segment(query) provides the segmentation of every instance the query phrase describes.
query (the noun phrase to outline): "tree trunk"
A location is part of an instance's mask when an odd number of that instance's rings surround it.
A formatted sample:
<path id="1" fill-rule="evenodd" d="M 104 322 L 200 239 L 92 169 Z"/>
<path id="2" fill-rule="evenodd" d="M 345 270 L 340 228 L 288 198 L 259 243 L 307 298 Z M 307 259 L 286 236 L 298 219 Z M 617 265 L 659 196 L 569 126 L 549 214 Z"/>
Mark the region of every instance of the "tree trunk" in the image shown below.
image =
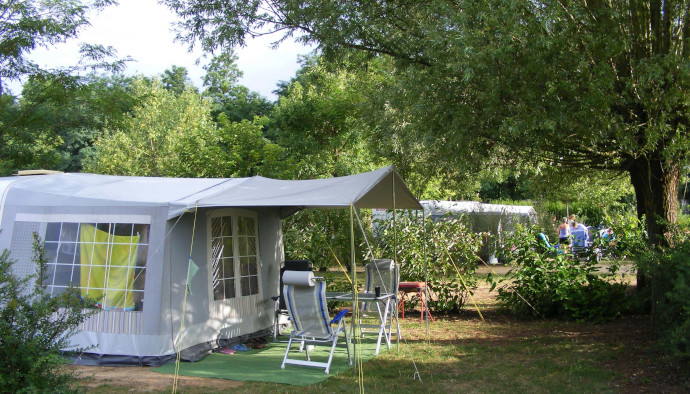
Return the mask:
<path id="1" fill-rule="evenodd" d="M 668 245 L 669 239 L 669 224 L 676 224 L 678 219 L 678 184 L 680 177 L 680 169 L 677 163 L 663 161 L 657 153 L 651 156 L 635 159 L 629 169 L 632 184 L 634 188 L 637 201 L 638 218 L 645 217 L 648 242 L 653 245 L 661 246 Z"/>

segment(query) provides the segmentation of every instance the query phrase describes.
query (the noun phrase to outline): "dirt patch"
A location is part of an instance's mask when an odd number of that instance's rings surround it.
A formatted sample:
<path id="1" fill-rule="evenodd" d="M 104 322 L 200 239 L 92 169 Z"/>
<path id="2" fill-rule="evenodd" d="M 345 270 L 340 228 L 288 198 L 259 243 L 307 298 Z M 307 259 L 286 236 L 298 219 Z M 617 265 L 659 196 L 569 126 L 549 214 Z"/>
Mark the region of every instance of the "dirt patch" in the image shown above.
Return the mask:
<path id="1" fill-rule="evenodd" d="M 118 387 L 130 392 L 145 392 L 170 391 L 174 379 L 172 375 L 154 372 L 148 367 L 118 367 L 96 366 L 75 366 L 66 367 L 80 378 L 79 386 L 90 391 L 101 386 Z M 178 382 L 178 389 L 186 391 L 221 391 L 234 389 L 242 386 L 244 382 L 233 381 L 222 379 L 204 378 L 180 376 Z"/>

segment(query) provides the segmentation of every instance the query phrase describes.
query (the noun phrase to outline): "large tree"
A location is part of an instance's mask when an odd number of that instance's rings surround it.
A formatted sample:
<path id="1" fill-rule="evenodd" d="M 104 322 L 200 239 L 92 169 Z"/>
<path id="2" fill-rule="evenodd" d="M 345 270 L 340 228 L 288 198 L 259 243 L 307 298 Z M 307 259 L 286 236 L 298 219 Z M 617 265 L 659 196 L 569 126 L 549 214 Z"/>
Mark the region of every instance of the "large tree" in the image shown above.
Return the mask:
<path id="1" fill-rule="evenodd" d="M 203 96 L 209 98 L 215 107 L 213 111 L 214 119 L 217 119 L 220 114 L 224 114 L 231 122 L 239 122 L 243 120 L 253 120 L 255 116 L 266 116 L 271 112 L 272 104 L 258 93 L 250 90 L 238 82 L 243 75 L 236 63 L 237 57 L 231 50 L 213 57 L 208 64 L 203 67 L 206 73 L 203 78 L 203 85 L 205 89 Z"/>
<path id="2" fill-rule="evenodd" d="M 81 170 L 81 161 L 91 150 L 91 146 L 99 132 L 107 127 L 114 128 L 119 126 L 140 98 L 135 96 L 131 87 L 132 77 L 106 77 L 94 75 L 79 77 L 80 82 L 69 87 L 44 74 L 31 77 L 23 86 L 21 98 L 11 99 L 7 95 L 5 105 L 0 105 L 0 124 L 8 125 L 0 146 L 0 175 L 7 175 L 22 169 L 47 168 L 64 171 L 77 172 Z"/>
<path id="3" fill-rule="evenodd" d="M 129 59 L 111 60 L 115 50 L 100 45 L 80 44 L 80 59 L 75 59 L 74 65 L 55 69 L 43 69 L 28 57 L 34 49 L 48 47 L 77 37 L 80 30 L 89 25 L 87 17 L 106 6 L 117 2 L 113 0 L 81 0 L 59 1 L 31 0 L 7 0 L 0 3 L 0 175 L 21 169 L 41 167 L 45 168 L 79 170 L 79 160 L 73 160 L 70 155 L 78 155 L 80 150 L 88 144 L 92 123 L 86 124 L 77 119 L 86 112 L 92 112 L 89 108 L 79 107 L 86 92 L 83 88 L 93 82 L 93 76 L 89 73 L 96 70 L 119 71 Z M 23 80 L 25 84 L 20 97 L 6 88 L 7 81 Z M 101 106 L 95 113 L 105 109 Z"/>
<path id="4" fill-rule="evenodd" d="M 211 117 L 211 104 L 197 93 L 195 89 L 187 89 L 178 94 L 174 91 L 166 89 L 161 81 L 140 79 L 133 83 L 134 96 L 142 98 L 116 127 L 105 132 L 94 145 L 95 153 L 84 162 L 85 169 L 89 172 L 124 175 L 186 177 L 243 177 L 255 175 L 283 176 L 282 150 L 262 136 L 262 128 L 267 120 L 259 117 L 252 121 L 230 122 L 222 114 L 216 124 Z"/>
<path id="5" fill-rule="evenodd" d="M 179 37 L 191 44 L 198 42 L 207 49 L 243 45 L 247 36 L 278 32 L 317 44 L 328 57 L 344 50 L 364 51 L 374 56 L 391 56 L 398 82 L 388 93 L 387 106 L 405 114 L 406 129 L 446 161 L 460 165 L 469 159 L 495 157 L 496 153 L 564 168 L 587 168 L 628 173 L 634 187 L 640 216 L 647 216 L 647 232 L 651 242 L 664 242 L 665 223 L 677 221 L 677 183 L 688 156 L 688 102 L 690 98 L 690 73 L 687 42 L 690 31 L 690 2 L 674 0 L 570 1 L 566 0 L 410 1 L 267 0 L 212 3 L 199 0 L 163 0 L 183 18 Z"/>

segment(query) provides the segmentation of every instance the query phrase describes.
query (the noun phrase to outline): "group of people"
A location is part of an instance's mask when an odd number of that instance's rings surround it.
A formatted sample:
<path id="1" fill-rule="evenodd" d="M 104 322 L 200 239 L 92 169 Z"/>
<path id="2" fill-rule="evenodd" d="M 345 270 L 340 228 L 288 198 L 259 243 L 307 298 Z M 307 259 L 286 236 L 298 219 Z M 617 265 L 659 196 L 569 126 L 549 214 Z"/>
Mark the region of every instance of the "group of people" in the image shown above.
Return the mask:
<path id="1" fill-rule="evenodd" d="M 578 223 L 576 220 L 576 216 L 573 214 L 569 216 L 571 218 L 565 217 L 562 218 L 562 223 L 559 225 L 558 230 L 559 241 L 561 245 L 570 245 L 570 236 L 572 232 L 580 230 L 584 231 L 586 236 L 588 236 L 588 230 L 587 226 L 582 223 Z"/>

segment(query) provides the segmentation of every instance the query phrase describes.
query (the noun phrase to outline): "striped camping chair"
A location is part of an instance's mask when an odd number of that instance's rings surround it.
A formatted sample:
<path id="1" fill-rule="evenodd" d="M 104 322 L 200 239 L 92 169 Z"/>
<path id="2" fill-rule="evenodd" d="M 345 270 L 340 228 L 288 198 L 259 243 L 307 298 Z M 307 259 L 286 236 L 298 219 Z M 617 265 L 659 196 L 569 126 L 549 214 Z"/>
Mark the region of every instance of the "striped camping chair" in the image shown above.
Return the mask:
<path id="1" fill-rule="evenodd" d="M 286 364 L 290 364 L 321 368 L 328 374 L 338 339 L 341 333 L 344 333 L 348 357 L 348 363 L 352 365 L 349 346 L 350 341 L 348 331 L 342 319 L 349 310 L 343 310 L 333 319 L 329 318 L 326 300 L 326 283 L 322 280 L 314 280 L 312 272 L 301 272 L 296 275 L 288 273 L 297 271 L 286 271 L 283 276 L 283 288 L 286 304 L 293 327 L 293 331 L 290 335 L 281 368 L 284 369 Z M 328 344 L 332 345 L 327 362 L 311 361 L 309 353 L 309 346 L 303 345 L 311 345 Z M 305 350 L 306 360 L 288 358 L 293 342 L 297 342 Z"/>

